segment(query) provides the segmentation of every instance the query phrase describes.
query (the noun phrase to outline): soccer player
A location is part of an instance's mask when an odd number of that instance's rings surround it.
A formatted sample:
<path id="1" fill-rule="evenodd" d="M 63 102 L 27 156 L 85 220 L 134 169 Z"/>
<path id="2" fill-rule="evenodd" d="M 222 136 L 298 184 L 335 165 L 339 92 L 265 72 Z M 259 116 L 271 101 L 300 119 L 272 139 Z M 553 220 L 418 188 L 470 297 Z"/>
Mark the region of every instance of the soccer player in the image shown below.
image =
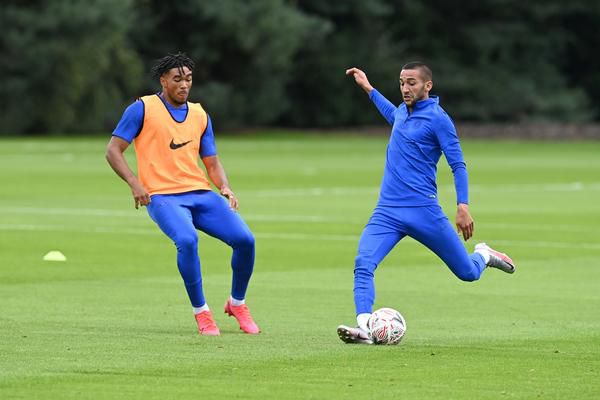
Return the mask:
<path id="1" fill-rule="evenodd" d="M 370 344 L 367 325 L 375 298 L 374 273 L 378 265 L 399 241 L 407 235 L 420 242 L 440 257 L 455 275 L 463 281 L 477 281 L 486 267 L 497 268 L 508 273 L 514 273 L 515 265 L 509 257 L 491 248 L 484 243 L 476 244 L 474 254 L 468 254 L 438 202 L 436 180 L 437 164 L 443 152 L 453 173 L 457 199 L 456 228 L 466 241 L 473 236 L 474 222 L 468 210 L 468 183 L 466 166 L 457 134 L 453 122 L 439 104 L 439 97 L 428 95 L 433 86 L 431 69 L 423 63 L 413 61 L 403 66 L 399 79 L 403 102 L 398 108 L 371 86 L 365 73 L 357 68 L 349 68 L 345 74 L 353 77 L 357 85 L 367 93 L 379 111 L 392 127 L 378 203 L 359 240 L 354 273 L 354 297 L 358 327 L 352 328 L 341 324 L 336 331 L 343 342 Z"/>
<path id="2" fill-rule="evenodd" d="M 233 249 L 231 267 L 233 272 L 231 293 L 225 304 L 224 312 L 236 318 L 242 330 L 249 334 L 256 334 L 260 332 L 245 303 L 245 296 L 255 261 L 255 242 L 253 234 L 237 212 L 239 202 L 230 187 L 226 174 L 217 154 L 211 120 L 201 105 L 187 101 L 192 85 L 194 62 L 183 53 L 169 54 L 160 59 L 152 69 L 153 76 L 158 79 L 162 88 L 159 93 L 141 97 L 127 108 L 113 133 L 107 147 L 106 158 L 111 167 L 131 187 L 135 208 L 146 206 L 149 215 L 159 227 L 175 244 L 177 251 L 177 265 L 184 282 L 193 309 L 200 335 L 216 336 L 220 333 L 204 297 L 198 249 L 198 229 L 226 243 Z M 122 153 L 134 142 L 139 178 L 132 172 Z M 211 190 L 211 186 L 197 159 L 201 158 L 211 182 L 217 187 L 221 196 Z"/>

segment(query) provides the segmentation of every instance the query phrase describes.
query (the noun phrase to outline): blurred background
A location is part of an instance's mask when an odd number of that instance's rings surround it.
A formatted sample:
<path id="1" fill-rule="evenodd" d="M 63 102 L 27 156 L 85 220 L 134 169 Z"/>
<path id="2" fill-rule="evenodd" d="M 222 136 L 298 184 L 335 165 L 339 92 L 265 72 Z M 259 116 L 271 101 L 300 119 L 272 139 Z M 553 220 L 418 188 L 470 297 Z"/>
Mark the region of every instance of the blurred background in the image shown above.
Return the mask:
<path id="1" fill-rule="evenodd" d="M 402 64 L 415 60 L 425 61 L 434 69 L 434 93 L 467 135 L 490 135 L 576 137 L 600 137 L 596 125 L 600 120 L 600 36 L 596 31 L 600 23 L 600 1 L 520 0 L 441 1 L 367 0 L 328 1 L 316 0 L 180 0 L 175 2 L 156 0 L 56 0 L 50 1 L 4 0 L 1 5 L 1 100 L 0 135 L 89 134 L 112 131 L 124 109 L 134 98 L 160 90 L 148 73 L 154 61 L 169 52 L 184 51 L 197 62 L 191 100 L 202 102 L 220 131 L 271 127 L 303 129 L 382 125 L 382 120 L 343 71 L 350 66 L 364 68 L 373 84 L 393 102 L 399 104 L 398 77 Z"/>

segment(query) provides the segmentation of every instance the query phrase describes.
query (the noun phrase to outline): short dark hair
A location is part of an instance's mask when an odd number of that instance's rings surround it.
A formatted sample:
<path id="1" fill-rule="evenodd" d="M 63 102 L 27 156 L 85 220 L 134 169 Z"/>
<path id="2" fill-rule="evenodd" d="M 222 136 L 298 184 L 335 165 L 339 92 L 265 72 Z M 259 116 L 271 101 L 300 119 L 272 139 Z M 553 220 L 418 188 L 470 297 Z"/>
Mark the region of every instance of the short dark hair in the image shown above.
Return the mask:
<path id="1" fill-rule="evenodd" d="M 413 70 L 417 69 L 420 70 L 423 77 L 425 81 L 432 81 L 432 72 L 430 68 L 424 63 L 419 61 L 414 61 L 406 64 L 401 68 L 404 70 Z"/>
<path id="2" fill-rule="evenodd" d="M 160 78 L 163 74 L 173 68 L 178 68 L 183 75 L 183 67 L 188 67 L 192 72 L 194 68 L 194 62 L 185 53 L 179 52 L 177 53 L 170 53 L 163 57 L 157 60 L 151 71 L 152 73 L 152 77 L 156 79 Z"/>

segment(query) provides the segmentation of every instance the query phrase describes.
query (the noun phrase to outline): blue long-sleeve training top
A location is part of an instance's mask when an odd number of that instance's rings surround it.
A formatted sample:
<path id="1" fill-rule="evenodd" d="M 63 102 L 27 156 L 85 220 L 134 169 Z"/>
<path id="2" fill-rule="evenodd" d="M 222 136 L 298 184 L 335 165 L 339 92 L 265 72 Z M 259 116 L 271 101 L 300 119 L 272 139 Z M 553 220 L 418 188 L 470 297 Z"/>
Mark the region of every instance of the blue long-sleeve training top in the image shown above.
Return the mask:
<path id="1" fill-rule="evenodd" d="M 457 203 L 468 204 L 468 175 L 459 140 L 452 120 L 439 104 L 439 98 L 435 96 L 417 102 L 410 114 L 404 102 L 397 108 L 374 88 L 368 95 L 385 119 L 393 126 L 387 150 L 386 160 L 379 198 L 378 205 L 403 207 L 410 206 L 426 206 L 438 204 L 436 179 L 438 162 L 443 152 L 453 173 L 457 199 Z"/>

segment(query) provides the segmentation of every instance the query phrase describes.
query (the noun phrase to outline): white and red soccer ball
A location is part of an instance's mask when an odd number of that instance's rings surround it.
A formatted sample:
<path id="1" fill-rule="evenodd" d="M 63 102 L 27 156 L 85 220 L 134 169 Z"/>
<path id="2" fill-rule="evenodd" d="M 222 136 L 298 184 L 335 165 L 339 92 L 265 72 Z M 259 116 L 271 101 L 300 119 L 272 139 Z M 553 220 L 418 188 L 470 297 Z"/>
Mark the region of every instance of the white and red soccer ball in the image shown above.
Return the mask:
<path id="1" fill-rule="evenodd" d="M 406 330 L 406 323 L 404 318 L 398 311 L 391 308 L 380 308 L 372 313 L 367 325 L 369 329 L 369 335 L 374 344 L 391 345 L 397 345 L 401 341 L 405 334 Z"/>

